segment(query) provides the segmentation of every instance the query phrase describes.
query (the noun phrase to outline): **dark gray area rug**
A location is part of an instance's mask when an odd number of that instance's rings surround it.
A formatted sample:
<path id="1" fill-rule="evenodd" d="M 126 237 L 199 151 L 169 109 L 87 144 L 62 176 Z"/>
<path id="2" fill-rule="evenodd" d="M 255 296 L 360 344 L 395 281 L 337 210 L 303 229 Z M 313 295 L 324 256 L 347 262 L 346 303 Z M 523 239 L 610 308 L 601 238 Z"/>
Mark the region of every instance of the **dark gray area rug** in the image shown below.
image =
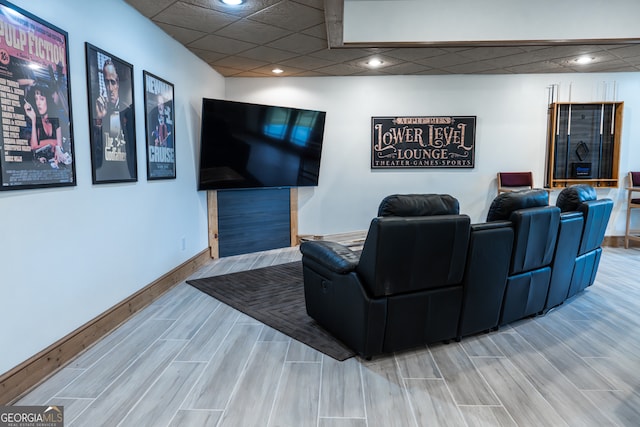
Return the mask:
<path id="1" fill-rule="evenodd" d="M 303 283 L 302 262 L 295 262 L 200 279 L 188 280 L 188 284 L 267 325 L 337 360 L 342 361 L 354 356 L 354 352 L 321 328 L 306 312 Z"/>

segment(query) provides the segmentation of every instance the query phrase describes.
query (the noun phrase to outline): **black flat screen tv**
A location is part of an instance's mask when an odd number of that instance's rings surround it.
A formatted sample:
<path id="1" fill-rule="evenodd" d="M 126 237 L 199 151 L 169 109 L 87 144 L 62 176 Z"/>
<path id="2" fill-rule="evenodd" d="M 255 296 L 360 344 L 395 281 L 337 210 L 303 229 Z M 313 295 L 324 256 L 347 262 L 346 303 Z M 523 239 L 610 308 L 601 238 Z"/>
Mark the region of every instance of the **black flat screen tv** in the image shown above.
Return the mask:
<path id="1" fill-rule="evenodd" d="M 318 182 L 326 112 L 286 107 L 256 104 L 204 98 L 202 108 L 201 140 L 198 190 L 214 190 L 231 189 L 317 186 Z"/>

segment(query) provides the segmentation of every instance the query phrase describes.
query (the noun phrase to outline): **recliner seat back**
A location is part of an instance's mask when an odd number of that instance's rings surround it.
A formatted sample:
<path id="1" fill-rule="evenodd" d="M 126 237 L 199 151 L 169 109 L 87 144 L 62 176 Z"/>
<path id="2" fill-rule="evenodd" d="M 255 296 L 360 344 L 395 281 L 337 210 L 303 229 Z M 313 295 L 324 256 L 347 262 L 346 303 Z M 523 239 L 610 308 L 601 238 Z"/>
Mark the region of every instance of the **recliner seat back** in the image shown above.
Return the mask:
<path id="1" fill-rule="evenodd" d="M 357 272 L 363 280 L 364 285 L 374 297 L 435 288 L 459 283 L 463 276 L 470 228 L 470 218 L 465 215 L 459 215 L 459 201 L 448 194 L 395 194 L 383 198 L 378 209 L 378 217 L 372 220 L 364 245 Z"/>
<path id="2" fill-rule="evenodd" d="M 533 270 L 550 264 L 553 257 L 560 217 L 560 209 L 552 206 L 543 206 L 516 210 L 509 216 L 514 228 L 514 243 L 510 271 L 511 275 Z"/>
<path id="3" fill-rule="evenodd" d="M 557 198 L 556 205 L 564 212 L 576 211 L 582 214 L 584 221 L 579 245 L 567 298 L 571 297 L 593 284 L 602 252 L 601 246 L 613 207 L 613 201 L 607 198 L 603 199 L 598 199 L 594 188 L 586 184 L 576 184 L 563 189 Z"/>
<path id="4" fill-rule="evenodd" d="M 508 273 L 511 262 L 512 247 L 514 239 L 512 223 L 508 221 L 495 221 L 479 224 L 472 224 L 471 228 L 465 275 L 463 282 L 463 301 L 459 323 L 458 338 L 497 327 L 499 322 Z"/>
<path id="5" fill-rule="evenodd" d="M 582 213 L 575 211 L 563 212 L 560 215 L 560 222 L 557 241 L 552 264 L 552 271 L 548 294 L 544 309 L 547 310 L 556 306 L 562 303 L 566 300 L 572 277 L 579 246 L 584 223 L 584 219 Z"/>
<path id="6" fill-rule="evenodd" d="M 373 297 L 435 288 L 460 283 L 464 272 L 471 219 L 465 215 L 439 215 L 428 217 L 394 217 L 374 218 L 371 223 L 356 272 L 362 279 L 363 284 Z"/>
<path id="7" fill-rule="evenodd" d="M 601 199 L 597 200 L 586 201 L 580 204 L 578 211 L 583 213 L 584 217 L 584 229 L 578 253 L 579 255 L 587 253 L 600 247 L 604 239 L 606 230 L 613 206 L 613 201 L 609 199 Z"/>
<path id="8" fill-rule="evenodd" d="M 601 246 L 606 230 L 607 225 L 613 208 L 613 201 L 610 199 L 597 199 L 597 195 L 595 189 L 589 185 L 585 184 L 576 184 L 563 189 L 557 198 L 556 205 L 560 208 L 562 212 L 570 212 L 574 211 L 581 212 L 584 218 L 584 224 L 578 254 L 581 255 L 596 249 Z"/>
<path id="9" fill-rule="evenodd" d="M 558 207 L 548 205 L 548 193 L 543 189 L 504 193 L 494 199 L 488 213 L 487 221 L 491 221 L 508 219 L 512 224 L 514 232 L 514 239 L 510 265 L 500 318 L 500 325 L 540 312 L 544 307 L 549 286 L 551 271 L 550 264 L 552 260 L 560 221 L 560 211 Z"/>
<path id="10" fill-rule="evenodd" d="M 385 197 L 381 202 L 378 209 L 378 217 L 385 217 L 392 216 L 405 217 L 428 216 L 441 215 L 455 215 L 459 214 L 459 203 L 457 199 L 450 195 L 446 194 L 395 194 Z"/>

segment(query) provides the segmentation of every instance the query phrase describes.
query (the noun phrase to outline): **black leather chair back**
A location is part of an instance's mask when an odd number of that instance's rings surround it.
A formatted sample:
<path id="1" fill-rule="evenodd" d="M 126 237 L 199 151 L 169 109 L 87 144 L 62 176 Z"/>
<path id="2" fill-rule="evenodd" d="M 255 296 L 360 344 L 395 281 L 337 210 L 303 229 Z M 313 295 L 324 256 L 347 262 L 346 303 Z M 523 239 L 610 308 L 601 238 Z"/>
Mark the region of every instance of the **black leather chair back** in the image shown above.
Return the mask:
<path id="1" fill-rule="evenodd" d="M 514 243 L 510 271 L 511 275 L 533 270 L 550 264 L 553 256 L 558 231 L 560 216 L 560 209 L 552 206 L 539 207 L 515 210 L 511 215 L 510 219 L 514 227 Z"/>
<path id="2" fill-rule="evenodd" d="M 487 221 L 508 220 L 512 223 L 514 238 L 510 265 L 499 323 L 504 324 L 542 311 L 549 287 L 551 272 L 550 264 L 553 258 L 560 219 L 560 209 L 555 206 L 548 206 L 548 192 L 541 189 L 504 193 L 494 199 L 488 213 Z"/>
<path id="3" fill-rule="evenodd" d="M 567 297 L 572 297 L 594 283 L 595 278 L 602 252 L 601 246 L 613 206 L 613 201 L 607 198 L 598 200 L 595 189 L 587 184 L 578 184 L 565 188 L 558 196 L 556 204 L 563 212 L 573 211 L 580 212 L 584 218 L 584 222 L 579 245 Z"/>
<path id="4" fill-rule="evenodd" d="M 572 211 L 570 212 L 562 212 L 560 215 L 560 221 L 557 241 L 552 264 L 552 269 L 550 283 L 544 310 L 547 310 L 560 304 L 566 300 L 572 277 L 582 233 L 584 221 L 583 216 L 580 212 Z"/>
<path id="5" fill-rule="evenodd" d="M 489 209 L 487 217 L 487 222 L 502 220 L 510 220 L 511 213 L 517 210 L 535 207 L 548 206 L 549 198 L 547 191 L 540 189 L 534 189 L 530 190 L 525 190 L 503 193 L 494 198 Z"/>
<path id="6" fill-rule="evenodd" d="M 580 204 L 578 211 L 583 213 L 584 217 L 584 230 L 578 253 L 579 255 L 587 253 L 600 247 L 603 241 L 608 223 L 613 207 L 613 201 L 609 199 L 594 200 L 586 201 Z"/>
<path id="7" fill-rule="evenodd" d="M 613 201 L 607 198 L 598 200 L 596 192 L 594 188 L 587 184 L 576 184 L 563 189 L 558 196 L 556 204 L 563 212 L 577 211 L 582 213 L 584 218 L 584 226 L 578 253 L 578 256 L 597 249 L 602 243 L 613 206 Z"/>
<path id="8" fill-rule="evenodd" d="M 467 215 L 438 215 L 436 216 L 402 217 L 379 217 L 372 220 L 356 271 L 372 296 L 378 297 L 419 290 L 431 289 L 461 283 L 465 267 L 467 247 L 469 239 L 470 219 Z"/>
<path id="9" fill-rule="evenodd" d="M 494 221 L 485 223 L 471 225 L 470 238 L 465 275 L 463 282 L 463 301 L 459 325 L 458 338 L 480 332 L 489 330 L 498 326 L 510 263 L 514 236 L 511 221 Z"/>
<path id="10" fill-rule="evenodd" d="M 510 220 L 514 228 L 514 242 L 509 273 L 511 275 L 532 270 L 547 265 L 551 262 L 556 241 L 560 215 L 560 208 L 548 206 L 548 192 L 541 189 L 533 189 L 514 192 L 502 193 L 493 200 L 487 216 L 487 221 Z"/>
<path id="11" fill-rule="evenodd" d="M 565 188 L 560 192 L 556 200 L 556 204 L 561 210 L 563 212 L 577 211 L 582 202 L 596 200 L 597 196 L 595 189 L 591 186 L 587 184 L 576 184 Z"/>
<path id="12" fill-rule="evenodd" d="M 385 197 L 381 202 L 378 209 L 378 216 L 393 216 L 406 217 L 421 216 L 444 215 L 450 214 L 455 215 L 459 214 L 459 203 L 457 199 L 450 195 L 444 194 L 396 194 Z"/>

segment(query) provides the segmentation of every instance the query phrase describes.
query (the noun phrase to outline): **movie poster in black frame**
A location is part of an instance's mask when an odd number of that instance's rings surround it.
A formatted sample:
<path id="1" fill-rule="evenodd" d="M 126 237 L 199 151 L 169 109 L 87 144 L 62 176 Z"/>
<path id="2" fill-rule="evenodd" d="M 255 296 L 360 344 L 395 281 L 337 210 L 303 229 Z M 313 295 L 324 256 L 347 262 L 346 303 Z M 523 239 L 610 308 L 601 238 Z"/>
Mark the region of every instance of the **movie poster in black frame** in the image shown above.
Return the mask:
<path id="1" fill-rule="evenodd" d="M 94 184 L 137 181 L 137 165 L 134 96 L 133 65 L 93 45 L 86 43 L 86 55 L 89 113 L 90 139 L 92 167 L 92 179 Z"/>
<path id="2" fill-rule="evenodd" d="M 147 180 L 176 179 L 175 141 L 174 110 L 174 85 L 144 70 L 143 72 L 144 88 L 146 144 L 147 158 Z"/>
<path id="3" fill-rule="evenodd" d="M 0 190 L 15 190 L 76 185 L 75 156 L 73 141 L 68 44 L 68 34 L 59 28 L 4 0 L 0 0 L 0 123 Z"/>

